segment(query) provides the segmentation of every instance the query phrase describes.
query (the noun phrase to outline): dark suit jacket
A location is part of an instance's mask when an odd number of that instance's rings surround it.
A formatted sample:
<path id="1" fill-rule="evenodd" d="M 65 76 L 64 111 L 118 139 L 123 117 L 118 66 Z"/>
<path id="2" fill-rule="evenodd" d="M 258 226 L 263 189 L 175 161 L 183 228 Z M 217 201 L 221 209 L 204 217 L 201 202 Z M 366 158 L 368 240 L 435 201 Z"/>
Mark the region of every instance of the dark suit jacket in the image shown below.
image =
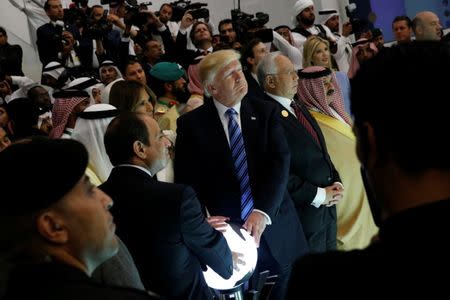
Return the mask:
<path id="1" fill-rule="evenodd" d="M 40 60 L 44 66 L 50 62 L 55 61 L 61 62 L 63 65 L 65 62 L 58 58 L 58 52 L 62 52 L 61 40 L 56 38 L 56 34 L 61 34 L 61 29 L 59 26 L 55 26 L 51 23 L 47 23 L 37 28 L 37 40 L 38 52 Z M 63 30 L 71 32 L 75 40 L 79 40 L 80 36 L 77 28 L 73 26 L 69 26 Z"/>
<path id="2" fill-rule="evenodd" d="M 72 300 L 84 299 L 88 300 L 101 299 L 123 300 L 132 299 L 136 300 L 141 299 L 157 299 L 149 296 L 147 292 L 131 288 L 111 287 L 96 282 L 80 270 L 68 265 L 53 262 L 39 264 L 23 265 L 16 267 L 11 273 L 7 288 L 5 299 L 43 299 L 54 300 L 65 299 Z"/>
<path id="3" fill-rule="evenodd" d="M 248 90 L 247 97 L 254 98 L 261 100 L 265 98 L 265 93 L 264 91 L 259 84 L 253 77 L 250 72 L 251 71 L 245 71 L 244 73 L 246 80 L 248 84 Z"/>
<path id="4" fill-rule="evenodd" d="M 295 213 L 292 201 L 289 196 L 286 189 L 290 156 L 284 135 L 279 125 L 278 112 L 275 105 L 267 102 L 244 98 L 241 105 L 241 124 L 247 158 L 250 184 L 254 201 L 254 207 L 268 214 L 273 223 L 265 229 L 263 236 L 266 240 L 272 255 L 279 264 L 289 264 L 294 259 L 308 251 L 302 228 Z M 212 100 L 208 99 L 204 105 L 178 118 L 176 149 L 175 170 L 175 181 L 192 185 L 202 202 L 212 215 L 221 215 L 230 217 L 232 221 L 240 222 L 240 205 L 241 197 L 240 186 L 234 170 L 234 164 L 230 148 L 216 108 Z"/>
<path id="5" fill-rule="evenodd" d="M 208 265 L 225 278 L 229 278 L 232 273 L 232 264 L 231 253 L 223 236 L 206 222 L 200 204 L 191 188 L 183 185 L 165 183 L 156 181 L 143 171 L 132 167 L 119 167 L 113 169 L 108 179 L 100 188 L 113 198 L 114 204 L 112 211 L 117 227 L 117 233 L 128 247 L 136 263 L 145 287 L 150 290 L 173 299 L 212 299 L 201 272 L 201 265 Z"/>
<path id="6" fill-rule="evenodd" d="M 289 113 L 287 117 L 281 116 L 281 124 L 287 139 L 291 153 L 290 173 L 288 187 L 289 192 L 293 200 L 295 205 L 307 237 L 321 230 L 331 222 L 336 222 L 336 210 L 335 206 L 329 207 L 321 206 L 317 208 L 311 205 L 312 202 L 317 192 L 317 187 L 326 187 L 337 181 L 340 182 L 340 178 L 328 154 L 324 138 L 319 126 L 308 110 L 300 106 L 304 114 L 315 130 L 318 136 L 321 145 L 319 146 L 308 131 L 301 124 L 296 117 Z M 277 104 L 280 110 L 285 109 L 277 101 L 266 95 L 266 100 Z"/>
<path id="7" fill-rule="evenodd" d="M 0 68 L 5 74 L 9 75 L 24 76 L 24 74 L 22 71 L 22 63 L 23 53 L 22 49 L 20 45 L 14 45 L 6 44 L 4 45 L 0 45 Z"/>
<path id="8" fill-rule="evenodd" d="M 349 287 L 344 291 L 346 299 L 359 299 L 363 298 L 378 299 L 384 299 L 388 295 L 399 295 L 403 299 L 412 299 L 420 295 L 428 299 L 438 299 L 449 296 L 448 277 L 447 273 L 450 266 L 450 245 L 447 240 L 448 232 L 450 225 L 450 200 L 448 199 L 407 210 L 387 219 L 380 225 L 379 240 L 373 243 L 365 249 L 346 252 L 335 251 L 326 253 L 305 256 L 296 263 L 291 278 L 288 299 L 299 299 L 299 295 L 312 295 L 318 299 L 327 299 L 336 296 L 336 291 L 343 291 L 343 287 Z M 325 288 L 322 282 L 316 278 L 322 278 L 324 274 L 332 274 L 333 279 L 328 281 Z"/>

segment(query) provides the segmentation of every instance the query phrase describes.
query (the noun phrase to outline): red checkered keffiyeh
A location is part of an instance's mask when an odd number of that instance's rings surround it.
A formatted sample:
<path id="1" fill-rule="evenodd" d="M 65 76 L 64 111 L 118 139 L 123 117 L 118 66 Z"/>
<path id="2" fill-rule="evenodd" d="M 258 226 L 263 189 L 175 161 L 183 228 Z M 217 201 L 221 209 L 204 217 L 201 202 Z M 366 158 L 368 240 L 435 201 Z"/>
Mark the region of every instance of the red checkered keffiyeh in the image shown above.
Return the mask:
<path id="1" fill-rule="evenodd" d="M 84 100 L 89 99 L 88 97 L 72 97 L 70 98 L 56 98 L 54 104 L 52 114 L 53 129 L 50 133 L 49 137 L 55 139 L 61 137 L 66 126 L 69 116 L 75 107 Z"/>
<path id="2" fill-rule="evenodd" d="M 347 124 L 352 125 L 351 119 L 345 111 L 342 93 L 334 72 L 332 72 L 326 76 L 315 78 L 299 78 L 298 90 L 297 92 L 299 100 L 310 110 L 317 110 L 322 113 L 331 117 L 335 118 L 335 116 L 332 112 L 331 107 Z M 300 72 L 307 73 L 323 72 L 328 69 L 317 66 L 310 66 Z M 334 92 L 329 96 L 325 95 L 329 91 L 333 88 Z"/>

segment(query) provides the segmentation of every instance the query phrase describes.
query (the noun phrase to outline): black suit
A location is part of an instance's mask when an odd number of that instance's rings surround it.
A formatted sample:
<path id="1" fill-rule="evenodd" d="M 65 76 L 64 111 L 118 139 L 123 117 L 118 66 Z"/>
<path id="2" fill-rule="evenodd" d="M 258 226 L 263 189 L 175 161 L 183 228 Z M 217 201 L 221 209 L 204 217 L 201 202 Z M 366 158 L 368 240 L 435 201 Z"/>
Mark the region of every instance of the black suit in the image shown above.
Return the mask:
<path id="1" fill-rule="evenodd" d="M 41 299 L 54 300 L 65 299 L 72 300 L 84 299 L 89 300 L 100 299 L 123 300 L 132 299 L 136 300 L 141 299 L 157 299 L 154 297 L 149 296 L 147 292 L 131 288 L 111 287 L 96 282 L 79 269 L 75 268 L 71 266 L 55 262 L 50 263 L 32 264 L 22 264 L 12 270 L 7 287 L 5 299 L 16 299 L 20 300 L 25 299 Z"/>
<path id="2" fill-rule="evenodd" d="M 267 226 L 262 236 L 270 254 L 279 266 L 286 266 L 291 264 L 294 259 L 306 253 L 307 247 L 301 226 L 286 188 L 288 178 L 289 158 L 289 152 L 284 135 L 279 125 L 278 112 L 275 105 L 258 100 L 243 98 L 240 111 L 242 133 L 246 151 L 250 184 L 254 201 L 254 208 L 265 212 L 271 219 L 272 225 Z M 233 222 L 241 222 L 240 217 L 241 211 L 240 207 L 241 197 L 240 185 L 235 174 L 233 158 L 218 112 L 212 100 L 208 99 L 203 106 L 178 118 L 175 169 L 175 180 L 193 186 L 202 202 L 212 215 L 220 215 L 230 217 Z"/>
<path id="3" fill-rule="evenodd" d="M 450 200 L 448 199 L 407 210 L 387 219 L 380 225 L 379 240 L 363 250 L 356 250 L 348 252 L 340 252 L 336 251 L 306 256 L 297 262 L 292 273 L 290 285 L 289 299 L 299 299 L 298 295 L 314 295 L 314 298 L 321 299 L 336 297 L 336 292 L 345 290 L 345 299 L 359 299 L 364 298 L 385 299 L 387 294 L 394 296 L 398 295 L 405 299 L 415 298 L 419 295 L 427 299 L 439 299 L 448 297 L 449 292 L 447 272 L 450 266 L 450 245 L 447 239 L 450 222 Z M 332 279 L 326 282 L 325 287 L 323 282 L 314 278 L 323 277 L 323 274 L 331 274 Z M 404 198 L 405 203 L 409 200 Z"/>
<path id="4" fill-rule="evenodd" d="M 264 91 L 256 80 L 252 76 L 250 71 L 245 71 L 244 73 L 246 80 L 248 84 L 248 90 L 247 97 L 259 99 L 261 100 L 265 98 L 265 94 Z"/>
<path id="5" fill-rule="evenodd" d="M 298 120 L 295 116 L 290 113 L 281 117 L 281 123 L 288 142 L 291 153 L 290 173 L 288 187 L 289 192 L 297 209 L 298 214 L 303 226 L 311 251 L 322 252 L 328 250 L 334 250 L 336 247 L 336 236 L 337 232 L 336 217 L 336 206 L 328 207 L 321 205 L 318 209 L 311 204 L 317 193 L 317 188 L 329 186 L 336 182 L 340 182 L 340 178 L 328 154 L 323 135 L 318 124 L 308 111 L 300 104 L 301 110 L 316 132 L 321 145 L 319 146 L 312 136 Z M 266 101 L 277 104 L 280 110 L 286 110 L 277 101 L 266 95 Z"/>
<path id="6" fill-rule="evenodd" d="M 61 62 L 64 66 L 65 62 L 61 60 L 58 56 L 58 52 L 62 52 L 62 40 L 56 37 L 61 36 L 62 31 L 66 31 L 70 32 L 73 36 L 75 40 L 80 40 L 80 35 L 77 28 L 71 25 L 66 26 L 63 30 L 61 26 L 56 26 L 51 23 L 47 23 L 37 28 L 37 42 L 38 52 L 40 60 L 44 66 L 53 61 Z"/>
<path id="7" fill-rule="evenodd" d="M 134 259 L 146 288 L 173 299 L 211 299 L 211 294 L 205 283 L 201 270 L 201 264 L 209 265 L 219 274 L 226 278 L 230 277 L 232 273 L 232 264 L 231 253 L 223 236 L 206 222 L 199 203 L 193 190 L 189 186 L 159 182 L 154 180 L 145 172 L 136 168 L 124 166 L 114 168 L 108 179 L 100 188 L 113 198 L 114 204 L 112 212 L 117 224 L 117 233 L 128 247 Z"/>

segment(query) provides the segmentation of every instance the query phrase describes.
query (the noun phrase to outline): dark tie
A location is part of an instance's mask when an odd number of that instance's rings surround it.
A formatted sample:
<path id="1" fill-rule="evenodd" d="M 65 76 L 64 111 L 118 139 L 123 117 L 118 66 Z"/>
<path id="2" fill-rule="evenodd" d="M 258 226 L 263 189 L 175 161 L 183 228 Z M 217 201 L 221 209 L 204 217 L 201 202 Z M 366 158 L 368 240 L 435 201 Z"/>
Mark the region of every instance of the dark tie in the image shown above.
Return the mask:
<path id="1" fill-rule="evenodd" d="M 247 162 L 245 149 L 242 134 L 239 126 L 234 116 L 238 114 L 232 107 L 225 112 L 229 119 L 228 126 L 228 130 L 230 142 L 230 146 L 234 162 L 235 172 L 238 179 L 240 185 L 241 195 L 241 219 L 245 222 L 253 209 L 253 199 L 252 197 L 249 179 Z"/>
<path id="2" fill-rule="evenodd" d="M 292 101 L 291 103 L 291 107 L 293 108 L 295 113 L 298 120 L 305 128 L 311 135 L 318 145 L 320 146 L 320 142 L 318 136 L 316 132 L 309 121 L 308 120 L 303 113 L 301 109 L 295 101 Z"/>

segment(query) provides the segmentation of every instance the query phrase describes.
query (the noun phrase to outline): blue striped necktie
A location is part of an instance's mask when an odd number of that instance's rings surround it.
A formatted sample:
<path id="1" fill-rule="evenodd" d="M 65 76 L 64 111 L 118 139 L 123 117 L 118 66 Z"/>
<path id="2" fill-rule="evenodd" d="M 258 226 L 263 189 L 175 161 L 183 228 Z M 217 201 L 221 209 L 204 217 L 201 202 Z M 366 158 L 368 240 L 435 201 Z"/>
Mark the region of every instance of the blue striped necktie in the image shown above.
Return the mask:
<path id="1" fill-rule="evenodd" d="M 235 172 L 237 177 L 239 181 L 241 193 L 241 219 L 245 222 L 252 211 L 254 207 L 253 204 L 253 197 L 252 197 L 249 179 L 247 161 L 243 138 L 240 128 L 234 116 L 238 113 L 232 108 L 230 108 L 225 112 L 229 119 L 228 126 L 228 130 L 230 142 L 230 146 L 234 162 Z"/>

